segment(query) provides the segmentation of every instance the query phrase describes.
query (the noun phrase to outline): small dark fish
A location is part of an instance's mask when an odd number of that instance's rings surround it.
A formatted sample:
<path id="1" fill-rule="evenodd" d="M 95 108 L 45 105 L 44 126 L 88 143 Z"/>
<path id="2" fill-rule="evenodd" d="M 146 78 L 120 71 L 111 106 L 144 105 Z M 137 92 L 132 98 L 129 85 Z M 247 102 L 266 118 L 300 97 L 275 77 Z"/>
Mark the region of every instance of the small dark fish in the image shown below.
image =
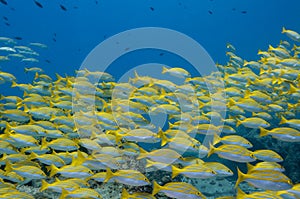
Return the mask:
<path id="1" fill-rule="evenodd" d="M 95 3 L 96 4 L 98 4 L 98 1 L 96 0 Z"/>
<path id="2" fill-rule="evenodd" d="M 52 62 L 49 60 L 45 60 L 45 62 L 50 63 Z"/>
<path id="3" fill-rule="evenodd" d="M 241 11 L 242 14 L 246 14 L 248 12 L 246 11 Z"/>
<path id="4" fill-rule="evenodd" d="M 158 54 L 161 56 L 162 56 L 165 54 L 163 53 Z"/>
<path id="5" fill-rule="evenodd" d="M 156 10 L 152 7 L 150 7 L 151 11 L 152 11 Z"/>
<path id="6" fill-rule="evenodd" d="M 5 23 L 6 26 L 10 26 L 10 24 L 6 22 Z"/>
<path id="7" fill-rule="evenodd" d="M 7 0 L 0 0 L 1 3 L 5 5 L 8 5 L 6 1 Z"/>
<path id="8" fill-rule="evenodd" d="M 236 11 L 236 8 L 232 8 L 232 11 Z"/>
<path id="9" fill-rule="evenodd" d="M 209 10 L 209 12 L 208 10 L 209 14 L 213 14 L 213 12 Z"/>
<path id="10" fill-rule="evenodd" d="M 64 6 L 60 4 L 60 8 L 65 11 L 67 11 L 67 8 Z"/>
<path id="11" fill-rule="evenodd" d="M 15 11 L 15 8 L 11 7 L 10 10 Z"/>
<path id="12" fill-rule="evenodd" d="M 17 39 L 15 40 L 22 40 L 22 37 L 17 36 L 13 38 Z"/>
<path id="13" fill-rule="evenodd" d="M 8 18 L 5 16 L 3 16 L 3 19 L 6 21 L 8 21 Z"/>
<path id="14" fill-rule="evenodd" d="M 34 2 L 38 7 L 43 8 L 42 4 L 35 0 L 34 1 Z"/>
<path id="15" fill-rule="evenodd" d="M 55 38 L 51 39 L 55 42 L 56 42 L 56 39 Z"/>
<path id="16" fill-rule="evenodd" d="M 56 38 L 56 33 L 54 33 L 53 34 Z"/>
<path id="17" fill-rule="evenodd" d="M 128 47 L 123 50 L 126 51 L 127 51 L 131 48 Z"/>

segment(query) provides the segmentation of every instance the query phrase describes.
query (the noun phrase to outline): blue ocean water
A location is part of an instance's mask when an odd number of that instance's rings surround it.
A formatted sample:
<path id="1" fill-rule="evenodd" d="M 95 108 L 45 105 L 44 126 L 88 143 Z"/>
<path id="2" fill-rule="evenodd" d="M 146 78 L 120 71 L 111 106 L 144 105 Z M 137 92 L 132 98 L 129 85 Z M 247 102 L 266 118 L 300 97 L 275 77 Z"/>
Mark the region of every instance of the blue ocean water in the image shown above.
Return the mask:
<path id="1" fill-rule="evenodd" d="M 270 1 L 249 0 L 241 1 L 232 0 L 226 1 L 210 0 L 192 1 L 172 0 L 158 1 L 150 0 L 140 1 L 134 0 L 124 1 L 116 0 L 108 1 L 94 0 L 54 1 L 38 0 L 42 8 L 38 7 L 33 0 L 18 1 L 14 0 L 6 0 L 7 5 L 0 3 L 1 22 L 0 27 L 1 36 L 13 37 L 21 37 L 19 44 L 27 44 L 31 42 L 40 42 L 46 44 L 49 48 L 40 52 L 40 63 L 36 64 L 53 77 L 55 73 L 64 74 L 74 74 L 74 70 L 78 69 L 89 52 L 101 42 L 114 35 L 126 30 L 143 27 L 157 27 L 168 28 L 183 33 L 197 41 L 205 48 L 215 62 L 223 64 L 228 60 L 225 54 L 227 41 L 231 43 L 237 48 L 237 54 L 247 60 L 256 60 L 258 49 L 267 49 L 269 44 L 277 44 L 284 37 L 281 33 L 282 26 L 299 32 L 300 1 L 295 0 L 287 1 Z M 139 64 L 153 62 L 182 67 L 189 64 L 186 61 L 166 52 L 163 56 L 159 56 L 161 52 L 154 51 L 129 53 L 123 56 L 112 64 L 109 72 L 117 78 L 128 69 Z M 18 76 L 19 71 L 18 83 L 27 80 L 23 75 L 23 67 L 13 64 L 4 68 L 9 72 L 13 71 Z"/>
<path id="2" fill-rule="evenodd" d="M 66 75 L 75 75 L 75 70 L 79 70 L 81 65 L 94 48 L 116 35 L 125 31 L 148 27 L 164 28 L 176 31 L 193 39 L 204 48 L 215 63 L 225 64 L 229 59 L 226 55 L 226 44 L 231 43 L 236 49 L 235 54 L 248 61 L 261 59 L 256 55 L 259 49 L 266 51 L 270 45 L 275 46 L 282 40 L 292 41 L 281 33 L 283 27 L 300 32 L 299 20 L 300 16 L 300 2 L 296 0 L 285 1 L 273 0 L 246 0 L 242 1 L 232 0 L 223 1 L 217 0 L 166 0 L 162 1 L 152 0 L 130 0 L 126 1 L 116 0 L 107 1 L 99 0 L 52 0 L 0 0 L 0 37 L 7 37 L 15 39 L 18 45 L 28 46 L 29 42 L 38 42 L 47 45 L 47 49 L 34 48 L 39 54 L 37 63 L 25 63 L 13 59 L 8 62 L 0 62 L 0 69 L 15 75 L 18 83 L 31 83 L 34 77 L 33 73 L 24 73 L 24 67 L 40 67 L 49 75 L 55 79 L 55 74 Z M 118 80 L 131 69 L 141 65 L 148 64 L 143 76 L 152 70 L 157 70 L 148 63 L 157 63 L 168 66 L 185 68 L 195 77 L 198 73 L 187 60 L 174 53 L 159 49 L 144 49 L 133 51 L 125 46 L 118 59 L 112 62 L 106 71 Z M 294 182 L 299 182 L 299 172 L 293 169 L 298 167 L 299 159 L 292 157 L 291 151 L 283 151 L 277 150 L 277 141 L 272 140 L 268 145 L 282 155 L 297 161 L 292 164 L 288 161 L 283 163 Z M 5 84 L 0 87 L 1 95 L 23 95 L 22 91 L 10 88 L 10 84 Z M 245 164 L 224 160 L 227 166 L 235 169 L 237 164 L 242 170 L 246 168 Z M 243 126 L 237 129 L 241 134 L 248 133 Z M 280 122 L 279 117 L 271 123 L 274 127 Z M 254 149 L 266 148 L 257 142 Z M 96 68 L 101 68 L 101 62 L 94 62 Z M 149 34 L 149 42 L 153 40 L 153 35 Z M 291 149 L 288 143 L 283 143 L 286 148 Z M 175 45 L 180 51 L 181 45 Z M 216 156 L 209 160 L 218 160 Z M 256 138 L 249 141 L 256 142 Z M 300 118 L 298 113 L 295 118 Z M 146 144 L 140 144 L 146 148 Z M 233 178 L 237 178 L 236 172 Z M 117 45 L 119 40 L 113 44 Z M 250 114 L 245 116 L 250 118 Z"/>

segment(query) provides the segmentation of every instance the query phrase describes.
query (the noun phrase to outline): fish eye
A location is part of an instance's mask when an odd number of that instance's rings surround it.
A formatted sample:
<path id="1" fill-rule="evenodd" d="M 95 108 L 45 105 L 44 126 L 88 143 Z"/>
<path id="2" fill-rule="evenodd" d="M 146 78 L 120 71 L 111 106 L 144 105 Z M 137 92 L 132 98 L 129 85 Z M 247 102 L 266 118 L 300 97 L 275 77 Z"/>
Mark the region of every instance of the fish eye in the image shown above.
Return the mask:
<path id="1" fill-rule="evenodd" d="M 227 172 L 231 173 L 231 170 L 227 170 Z"/>

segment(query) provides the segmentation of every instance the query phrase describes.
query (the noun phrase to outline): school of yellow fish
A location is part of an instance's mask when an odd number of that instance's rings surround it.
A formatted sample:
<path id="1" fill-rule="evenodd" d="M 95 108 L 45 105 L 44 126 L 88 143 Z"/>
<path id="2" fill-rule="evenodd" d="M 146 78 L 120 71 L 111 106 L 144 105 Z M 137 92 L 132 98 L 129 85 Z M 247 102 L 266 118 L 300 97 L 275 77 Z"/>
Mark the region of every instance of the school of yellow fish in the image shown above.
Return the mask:
<path id="1" fill-rule="evenodd" d="M 294 183 L 284 174 L 285 170 L 281 164 L 285 159 L 276 152 L 265 148 L 254 150 L 255 144 L 246 139 L 239 129 L 250 131 L 256 129 L 257 137 L 269 136 L 283 142 L 293 143 L 300 142 L 300 99 L 300 60 L 298 55 L 300 51 L 300 36 L 297 32 L 283 28 L 282 33 L 289 37 L 294 44 L 282 40 L 276 48 L 270 45 L 267 51 L 259 51 L 260 61 L 246 61 L 235 54 L 235 48 L 229 43 L 227 47 L 230 60 L 227 65 L 217 65 L 219 71 L 208 76 L 193 77 L 183 68 L 162 68 L 162 74 L 184 79 L 184 83 L 180 86 L 170 81 L 137 74 L 126 83 L 116 83 L 111 75 L 102 71 L 77 70 L 75 76 L 57 76 L 55 80 L 46 74 L 38 67 L 26 68 L 25 72 L 34 74 L 33 83 L 19 83 L 14 75 L 6 72 L 3 66 L 0 72 L 0 84 L 11 84 L 11 88 L 23 91 L 23 96 L 1 96 L 0 113 L 0 164 L 0 198 L 35 198 L 31 195 L 18 190 L 16 186 L 40 182 L 39 192 L 49 191 L 57 193 L 60 198 L 104 198 L 91 186 L 91 182 L 98 184 L 114 182 L 124 187 L 120 197 L 126 199 L 174 198 L 196 199 L 207 197 L 192 184 L 181 181 L 182 177 L 194 179 L 224 178 L 233 176 L 236 168 L 230 168 L 222 163 L 222 159 L 247 164 L 248 172 L 242 172 L 237 168 L 236 196 L 218 197 L 223 198 L 266 198 L 300 199 L 300 185 Z M 23 62 L 38 62 L 34 57 L 36 52 L 25 46 L 16 46 L 13 39 L 0 37 L 0 52 L 5 51 L 8 55 L 0 55 L 0 60 L 2 64 L 13 58 L 19 58 Z M 168 114 L 166 128 L 155 126 L 146 115 Z M 150 181 L 149 177 L 160 170 L 170 173 L 172 181 L 159 185 L 159 179 Z M 223 92 L 226 96 L 220 96 L 218 91 L 211 95 L 206 84 L 219 84 L 220 79 L 216 81 L 215 76 L 220 76 L 225 85 Z M 239 188 L 239 184 L 245 181 L 250 185 L 264 190 L 247 194 Z M 128 187 L 150 186 L 153 192 L 131 192 Z M 143 169 L 122 167 L 128 159 L 138 162 Z M 205 136 L 214 137 L 207 147 L 202 142 Z M 215 126 L 209 122 L 213 119 L 220 121 L 225 125 Z M 226 106 L 226 118 L 218 113 Z M 45 44 L 33 43 L 30 45 L 45 48 Z M 212 156 L 216 159 L 221 161 L 209 161 Z M 216 100 L 213 109 L 211 99 Z M 204 155 L 205 161 L 198 154 Z M 95 78 L 100 80 L 94 83 Z"/>

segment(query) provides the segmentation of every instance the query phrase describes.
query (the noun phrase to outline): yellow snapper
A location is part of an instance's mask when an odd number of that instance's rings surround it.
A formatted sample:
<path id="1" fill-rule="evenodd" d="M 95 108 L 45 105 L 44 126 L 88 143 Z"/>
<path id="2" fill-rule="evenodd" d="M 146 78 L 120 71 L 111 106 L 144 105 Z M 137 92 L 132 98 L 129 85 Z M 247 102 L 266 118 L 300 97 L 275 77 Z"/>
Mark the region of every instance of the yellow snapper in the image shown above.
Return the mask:
<path id="1" fill-rule="evenodd" d="M 80 165 L 66 165 L 60 168 L 58 168 L 53 164 L 50 166 L 46 167 L 50 173 L 50 177 L 51 177 L 58 173 L 64 177 L 69 178 L 85 178 L 89 177 L 93 175 L 93 172 L 88 168 L 84 166 Z"/>
<path id="2" fill-rule="evenodd" d="M 0 111 L 0 115 L 1 117 L 12 121 L 23 122 L 28 122 L 30 119 L 29 115 L 23 111 L 21 110 L 17 110 L 14 109 L 10 110 Z"/>
<path id="3" fill-rule="evenodd" d="M 252 151 L 250 151 L 243 147 L 238 145 L 229 144 L 225 144 L 223 145 L 222 145 L 217 148 L 216 148 L 212 145 L 210 145 L 210 150 L 208 154 L 208 158 L 211 154 L 215 153 L 218 154 L 219 157 L 233 161 L 238 162 L 252 162 L 256 160 L 254 156 Z"/>
<path id="4" fill-rule="evenodd" d="M 210 168 L 205 166 L 204 164 L 193 164 L 188 166 L 187 166 L 181 169 L 174 166 L 172 166 L 172 178 L 176 177 L 177 175 L 181 174 L 187 177 L 192 178 L 197 178 L 204 179 L 214 177 L 216 176 L 216 172 Z"/>
<path id="5" fill-rule="evenodd" d="M 46 178 L 46 174 L 39 168 L 34 166 L 26 166 L 14 167 L 14 165 L 11 165 L 9 161 L 8 163 L 7 161 L 5 169 L 7 173 L 13 171 L 24 178 L 33 179 L 42 179 Z"/>
<path id="6" fill-rule="evenodd" d="M 121 196 L 121 199 L 155 199 L 155 197 L 148 193 L 136 192 L 135 192 L 131 194 L 129 194 L 125 188 L 123 188 Z"/>
<path id="7" fill-rule="evenodd" d="M 69 139 L 65 138 L 58 138 L 49 142 L 46 141 L 46 138 L 43 138 L 42 141 L 42 148 L 46 148 L 49 147 L 55 150 L 68 151 L 70 151 L 77 150 L 79 147 L 77 143 Z"/>
<path id="8" fill-rule="evenodd" d="M 239 187 L 237 190 L 237 199 L 259 199 L 257 198 L 264 199 L 281 199 L 281 197 L 276 194 L 277 193 L 269 192 L 254 192 L 250 194 L 247 194 L 243 192 Z"/>
<path id="9" fill-rule="evenodd" d="M 246 127 L 249 128 L 257 128 L 261 127 L 266 128 L 270 126 L 270 124 L 268 122 L 261 118 L 255 117 L 249 117 L 251 118 L 247 118 L 241 121 L 242 120 L 238 120 L 237 123 L 237 127 L 241 124 Z"/>
<path id="10" fill-rule="evenodd" d="M 232 176 L 234 174 L 228 167 L 221 163 L 217 162 L 205 162 L 202 164 L 206 167 L 210 168 L 215 172 L 217 177 L 225 177 Z"/>
<path id="11" fill-rule="evenodd" d="M 290 179 L 282 173 L 278 171 L 268 170 L 254 170 L 249 173 L 245 174 L 243 173 L 238 169 L 237 168 L 238 174 L 238 178 L 235 186 L 237 187 L 240 182 L 245 181 L 249 183 L 255 187 L 267 190 L 271 190 L 275 191 L 284 190 L 292 188 L 293 185 Z"/>
<path id="12" fill-rule="evenodd" d="M 12 192 L 6 193 L 1 196 L 0 198 L 7 199 L 11 198 L 14 199 L 34 199 L 34 197 L 29 194 L 24 192 L 14 191 Z"/>
<path id="13" fill-rule="evenodd" d="M 153 181 L 153 190 L 152 195 L 156 195 L 157 193 L 162 192 L 163 193 L 169 197 L 179 199 L 184 199 L 182 198 L 189 199 L 202 199 L 206 198 L 202 193 L 197 190 L 197 188 L 196 188 L 190 184 L 183 182 L 172 182 L 168 183 L 163 186 L 161 186 L 155 181 Z"/>
<path id="14" fill-rule="evenodd" d="M 167 74 L 177 77 L 181 78 L 185 78 L 190 77 L 190 73 L 189 72 L 182 68 L 169 68 L 163 67 L 162 70 L 162 74 Z"/>
<path id="15" fill-rule="evenodd" d="M 62 189 L 64 189 L 68 191 L 72 191 L 76 189 L 80 188 L 79 185 L 74 182 L 68 182 L 57 180 L 56 181 L 56 182 L 50 184 L 48 183 L 44 180 L 42 180 L 42 184 L 40 190 L 40 191 L 49 190 L 50 190 L 57 193 L 61 193 L 62 191 Z"/>
<path id="16" fill-rule="evenodd" d="M 170 164 L 158 162 L 150 161 L 152 160 L 147 159 L 146 162 L 146 167 L 145 167 L 147 171 L 148 172 L 152 171 L 161 170 L 169 172 L 172 172 L 172 168 Z"/>
<path id="17" fill-rule="evenodd" d="M 253 155 L 259 160 L 271 162 L 282 162 L 283 160 L 283 159 L 280 155 L 275 152 L 271 150 L 257 150 L 253 152 Z"/>
<path id="18" fill-rule="evenodd" d="M 106 173 L 106 177 L 104 181 L 104 182 L 108 182 L 111 181 L 132 186 L 142 186 L 149 185 L 150 183 L 148 179 L 141 173 L 139 171 L 133 170 L 119 170 L 114 173 L 108 168 L 107 167 Z"/>
<path id="19" fill-rule="evenodd" d="M 275 162 L 260 162 L 254 165 L 249 164 L 251 163 L 247 163 L 247 167 L 248 171 L 249 172 L 253 170 L 272 170 L 276 171 L 283 172 L 285 171 L 284 167 L 279 164 Z"/>
<path id="20" fill-rule="evenodd" d="M 291 142 L 300 142 L 300 132 L 297 130 L 292 128 L 284 127 L 275 128 L 271 130 L 263 129 L 265 128 L 260 127 L 260 136 L 265 136 L 270 135 L 274 138 L 284 141 Z"/>
<path id="21" fill-rule="evenodd" d="M 300 41 L 300 34 L 292 30 L 288 30 L 283 27 L 282 29 L 282 33 L 285 34 L 291 39 L 298 42 Z"/>
<path id="22" fill-rule="evenodd" d="M 65 165 L 65 164 L 64 160 L 59 157 L 59 156 L 51 154 L 46 154 L 38 155 L 33 152 L 32 152 L 30 156 L 30 159 L 36 159 L 40 161 L 42 163 L 46 165 L 50 165 L 49 166 L 53 164 L 57 167 L 61 167 Z"/>
<path id="23" fill-rule="evenodd" d="M 251 148 L 253 145 L 246 139 L 240 136 L 236 135 L 230 135 L 222 137 L 222 138 L 216 134 L 214 134 L 213 146 L 214 145 L 215 145 L 220 142 L 222 142 L 224 144 L 232 144 L 241 146 L 247 148 Z"/>
<path id="24" fill-rule="evenodd" d="M 282 116 L 281 119 L 280 123 L 278 124 L 287 124 L 292 127 L 295 128 L 299 129 L 300 131 L 300 119 L 292 119 L 288 120 Z"/>
<path id="25" fill-rule="evenodd" d="M 165 163 L 169 163 L 169 164 L 177 160 L 182 158 L 180 154 L 179 155 L 176 151 L 169 149 L 158 149 L 150 152 L 144 151 L 146 150 L 141 150 L 141 154 L 136 158 L 139 159 L 148 158 L 152 160 L 153 161 Z"/>
<path id="26" fill-rule="evenodd" d="M 72 198 L 72 199 L 77 198 L 81 199 L 85 198 L 96 199 L 100 199 L 102 198 L 100 194 L 96 191 L 94 189 L 86 188 L 80 188 L 72 191 L 68 191 L 64 189 L 62 189 L 62 191 L 61 195 L 59 199 Z"/>
<path id="27" fill-rule="evenodd" d="M 160 138 L 158 138 L 157 134 L 147 129 L 139 128 L 141 129 L 135 129 L 125 132 L 125 134 L 116 133 L 116 141 L 117 143 L 123 138 L 127 141 L 141 142 L 144 143 L 155 143 L 160 141 Z"/>

